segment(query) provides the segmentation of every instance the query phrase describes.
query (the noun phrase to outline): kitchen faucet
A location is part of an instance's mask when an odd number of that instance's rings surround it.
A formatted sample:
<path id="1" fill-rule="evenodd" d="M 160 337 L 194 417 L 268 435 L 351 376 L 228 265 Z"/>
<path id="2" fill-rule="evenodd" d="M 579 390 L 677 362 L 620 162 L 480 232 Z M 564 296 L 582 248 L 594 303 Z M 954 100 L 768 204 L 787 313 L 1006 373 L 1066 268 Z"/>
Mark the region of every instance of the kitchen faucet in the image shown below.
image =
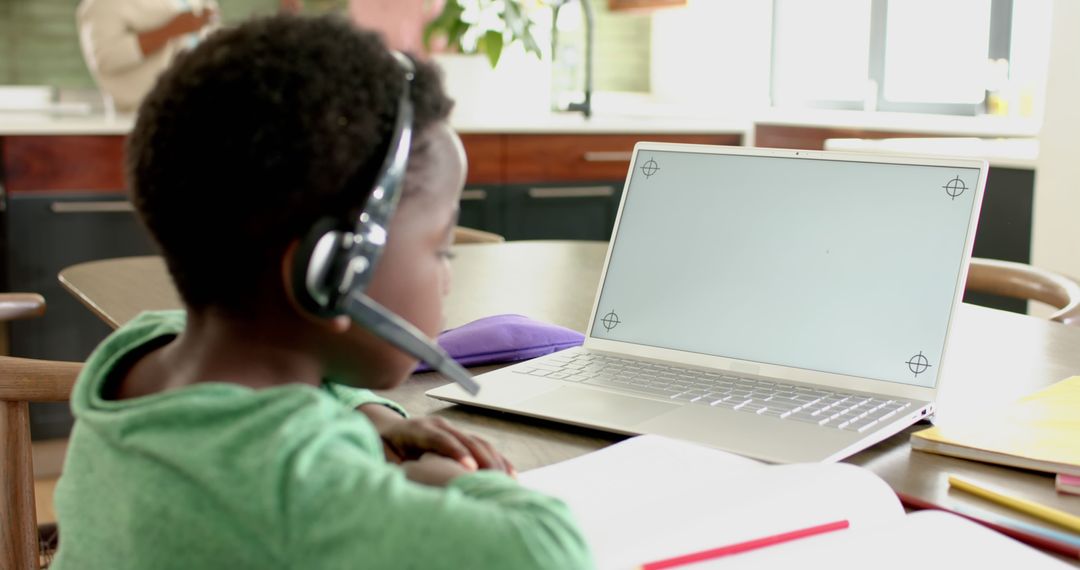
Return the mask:
<path id="1" fill-rule="evenodd" d="M 595 22 L 593 8 L 589 0 L 577 0 L 582 8 L 586 25 L 585 34 L 585 78 L 584 101 L 570 103 L 566 110 L 573 112 L 581 112 L 585 118 L 590 118 L 592 114 L 591 99 L 593 88 L 594 42 Z M 551 40 L 552 44 L 552 54 L 553 62 L 557 52 L 557 43 L 558 33 L 557 22 L 560 9 L 572 0 L 558 0 L 553 7 L 552 28 Z"/>

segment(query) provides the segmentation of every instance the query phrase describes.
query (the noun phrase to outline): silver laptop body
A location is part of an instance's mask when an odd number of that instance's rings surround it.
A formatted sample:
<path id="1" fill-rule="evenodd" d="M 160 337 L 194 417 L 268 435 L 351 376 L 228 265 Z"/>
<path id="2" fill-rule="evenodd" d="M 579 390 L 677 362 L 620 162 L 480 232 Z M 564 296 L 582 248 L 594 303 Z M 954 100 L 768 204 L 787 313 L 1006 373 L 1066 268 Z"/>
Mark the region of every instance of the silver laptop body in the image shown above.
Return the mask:
<path id="1" fill-rule="evenodd" d="M 686 439 L 773 463 L 840 460 L 890 436 L 933 412 L 952 321 L 963 293 L 987 170 L 986 161 L 655 143 L 636 144 L 583 346 L 504 368 L 476 377 L 483 389 L 475 398 L 452 384 L 428 391 L 430 397 L 626 434 L 651 433 Z"/>

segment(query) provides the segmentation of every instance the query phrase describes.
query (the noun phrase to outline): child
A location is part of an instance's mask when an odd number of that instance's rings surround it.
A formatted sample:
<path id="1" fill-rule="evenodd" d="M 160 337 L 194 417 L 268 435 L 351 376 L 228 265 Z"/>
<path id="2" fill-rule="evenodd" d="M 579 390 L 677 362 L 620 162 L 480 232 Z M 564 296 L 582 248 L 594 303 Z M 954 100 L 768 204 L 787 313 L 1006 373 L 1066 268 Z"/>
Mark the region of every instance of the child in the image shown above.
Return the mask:
<path id="1" fill-rule="evenodd" d="M 289 276 L 299 242 L 318 219 L 356 212 L 366 201 L 386 154 L 406 80 L 401 67 L 376 37 L 334 19 L 275 16 L 215 34 L 168 70 L 144 102 L 129 142 L 128 164 L 134 203 L 158 243 L 188 311 L 144 313 L 112 335 L 90 357 L 71 397 L 77 421 L 56 500 L 62 539 L 53 568 L 476 568 L 580 568 L 592 565 L 586 545 L 563 503 L 517 486 L 511 464 L 482 439 L 464 434 L 438 418 L 404 419 L 395 404 L 350 386 L 390 389 L 406 379 L 417 362 L 343 318 L 317 318 L 297 305 Z M 433 337 L 440 329 L 443 299 L 450 283 L 448 255 L 465 168 L 461 143 L 446 123 L 450 105 L 431 66 L 419 62 L 409 90 L 415 113 L 413 141 L 401 198 L 368 295 Z"/>

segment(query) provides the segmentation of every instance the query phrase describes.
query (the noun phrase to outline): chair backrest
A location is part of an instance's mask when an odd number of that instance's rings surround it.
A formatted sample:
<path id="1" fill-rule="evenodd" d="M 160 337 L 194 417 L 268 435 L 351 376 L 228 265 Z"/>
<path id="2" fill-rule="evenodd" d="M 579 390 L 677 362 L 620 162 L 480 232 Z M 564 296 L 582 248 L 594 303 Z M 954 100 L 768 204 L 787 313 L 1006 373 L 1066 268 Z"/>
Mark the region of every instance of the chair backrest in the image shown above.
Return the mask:
<path id="1" fill-rule="evenodd" d="M 453 244 L 483 243 L 497 243 L 504 242 L 505 238 L 499 234 L 456 225 L 454 229 Z"/>
<path id="2" fill-rule="evenodd" d="M 1048 318 L 1054 321 L 1069 325 L 1080 326 L 1080 282 L 1055 272 L 1020 263 L 981 258 L 972 258 L 969 270 L 966 290 L 992 294 L 1013 298 L 1038 301 L 1059 309 Z"/>
<path id="3" fill-rule="evenodd" d="M 59 362 L 0 356 L 0 568 L 16 570 L 37 569 L 39 565 L 38 533 L 36 517 L 29 414 L 29 402 L 55 402 L 68 400 L 75 380 L 82 367 L 81 363 Z M 12 294 L 0 294 L 0 320 L 41 315 L 44 310 L 44 300 L 38 295 L 36 300 L 24 295 Z"/>
<path id="4" fill-rule="evenodd" d="M 44 314 L 46 306 L 44 298 L 40 294 L 26 293 L 2 293 L 0 296 L 0 321 L 7 321 L 40 316 Z"/>

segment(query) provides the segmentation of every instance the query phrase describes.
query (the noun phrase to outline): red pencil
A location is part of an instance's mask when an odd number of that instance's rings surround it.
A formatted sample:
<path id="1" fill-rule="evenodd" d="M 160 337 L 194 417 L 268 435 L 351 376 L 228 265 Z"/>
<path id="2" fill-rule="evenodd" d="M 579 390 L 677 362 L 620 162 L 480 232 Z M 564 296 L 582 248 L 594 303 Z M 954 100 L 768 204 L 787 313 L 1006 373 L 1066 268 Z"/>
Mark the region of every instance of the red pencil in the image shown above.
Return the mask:
<path id="1" fill-rule="evenodd" d="M 640 570 L 661 570 L 749 551 L 769 546 L 834 531 L 849 528 L 849 523 L 846 519 L 829 523 L 770 536 L 671 558 L 644 564 Z"/>

